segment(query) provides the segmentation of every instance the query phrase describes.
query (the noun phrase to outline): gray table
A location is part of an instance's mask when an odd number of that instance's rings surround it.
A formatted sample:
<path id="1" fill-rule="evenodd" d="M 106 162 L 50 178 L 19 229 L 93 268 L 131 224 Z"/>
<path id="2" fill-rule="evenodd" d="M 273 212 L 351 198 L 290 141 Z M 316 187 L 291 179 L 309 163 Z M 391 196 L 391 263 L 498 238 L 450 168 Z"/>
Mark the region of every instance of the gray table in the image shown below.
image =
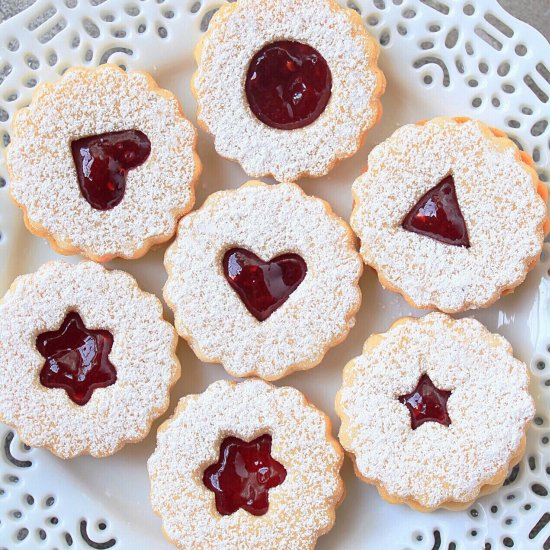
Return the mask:
<path id="1" fill-rule="evenodd" d="M 550 42 L 550 0 L 498 0 L 503 7 L 513 15 L 537 28 Z M 0 22 L 7 19 L 35 2 L 37 0 L 0 0 Z"/>
<path id="2" fill-rule="evenodd" d="M 516 17 L 530 24 L 537 29 L 550 41 L 550 0 L 498 0 L 501 5 L 510 13 Z"/>

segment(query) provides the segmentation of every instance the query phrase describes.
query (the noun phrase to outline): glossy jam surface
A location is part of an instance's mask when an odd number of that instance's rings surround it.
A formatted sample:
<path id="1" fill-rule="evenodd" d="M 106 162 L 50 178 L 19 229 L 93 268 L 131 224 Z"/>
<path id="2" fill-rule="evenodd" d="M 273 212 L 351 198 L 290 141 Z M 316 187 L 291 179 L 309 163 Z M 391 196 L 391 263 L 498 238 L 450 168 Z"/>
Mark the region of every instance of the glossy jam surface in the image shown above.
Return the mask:
<path id="1" fill-rule="evenodd" d="M 447 411 L 447 402 L 452 392 L 438 389 L 433 383 L 427 374 L 422 374 L 416 387 L 410 394 L 403 395 L 398 398 L 400 402 L 406 405 L 410 413 L 411 421 L 411 426 L 413 430 L 425 423 L 430 421 L 437 422 L 445 426 L 451 425 L 451 420 Z"/>
<path id="2" fill-rule="evenodd" d="M 290 41 L 277 41 L 266 46 L 256 53 L 249 65 L 245 86 L 245 91 L 250 108 L 256 117 L 265 124 L 276 129 L 289 130 L 304 127 L 314 122 L 324 111 L 331 95 L 332 79 L 330 70 L 324 58 L 317 50 L 306 44 Z"/>
<path id="3" fill-rule="evenodd" d="M 437 185 L 424 194 L 413 207 L 402 222 L 402 227 L 406 230 L 435 239 L 446 244 L 469 248 L 470 244 L 466 226 L 457 198 L 453 176 L 449 174 Z"/>
<path id="4" fill-rule="evenodd" d="M 40 373 L 40 383 L 47 388 L 62 388 L 66 391 L 70 399 L 78 405 L 84 405 L 91 399 L 94 389 L 103 388 L 114 384 L 117 378 L 116 371 L 108 358 L 113 342 L 113 336 L 107 330 L 93 330 L 87 329 L 78 313 L 72 311 L 65 318 L 59 330 L 39 334 L 36 341 L 36 348 L 46 361 Z"/>
<path id="5" fill-rule="evenodd" d="M 228 437 L 224 439 L 220 447 L 220 453 L 218 462 L 210 466 L 204 471 L 203 480 L 206 487 L 215 493 L 216 508 L 221 515 L 229 515 L 235 512 L 240 508 L 256 516 L 265 514 L 268 510 L 269 505 L 268 490 L 283 483 L 286 477 L 286 469 L 278 462 L 271 457 L 272 436 L 267 433 L 250 442 L 246 442 L 236 437 Z"/>
<path id="6" fill-rule="evenodd" d="M 91 206 L 95 209 L 104 211 L 112 209 L 122 201 L 125 192 L 127 172 L 146 162 L 151 150 L 151 143 L 145 134 L 138 130 L 127 130 L 123 131 L 100 134 L 86 137 L 71 142 L 71 149 L 81 193 Z"/>
<path id="7" fill-rule="evenodd" d="M 240 248 L 235 248 L 227 251 L 223 258 L 224 274 L 231 287 L 235 290 L 247 308 L 259 321 L 263 321 L 282 305 L 296 289 L 306 276 L 307 266 L 304 260 L 297 254 L 285 254 L 274 258 L 267 263 L 248 250 Z"/>

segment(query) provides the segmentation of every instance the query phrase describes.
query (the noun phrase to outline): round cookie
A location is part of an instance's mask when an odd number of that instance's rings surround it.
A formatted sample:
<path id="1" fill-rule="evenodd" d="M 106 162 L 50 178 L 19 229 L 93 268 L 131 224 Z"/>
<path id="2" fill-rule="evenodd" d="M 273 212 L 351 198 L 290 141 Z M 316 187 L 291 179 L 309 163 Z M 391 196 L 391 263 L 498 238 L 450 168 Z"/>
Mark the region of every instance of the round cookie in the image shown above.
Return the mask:
<path id="1" fill-rule="evenodd" d="M 343 500 L 344 488 L 339 472 L 343 461 L 343 452 L 331 433 L 331 424 L 327 416 L 310 404 L 298 390 L 288 387 L 277 388 L 260 380 L 249 380 L 242 382 L 218 381 L 209 386 L 203 394 L 182 397 L 173 417 L 159 427 L 156 450 L 148 461 L 153 509 L 162 519 L 164 533 L 173 544 L 182 549 L 238 548 L 243 549 L 313 549 L 318 537 L 332 529 L 335 518 L 335 508 Z"/>
<path id="2" fill-rule="evenodd" d="M 532 160 L 501 132 L 489 128 L 481 122 L 462 118 L 436 118 L 431 120 L 402 127 L 369 153 L 368 170 L 353 183 L 354 207 L 350 223 L 361 241 L 361 252 L 365 263 L 376 269 L 382 286 L 401 293 L 413 307 L 453 312 L 488 306 L 519 285 L 540 257 L 544 236 L 548 230 L 546 186 L 538 180 Z"/>
<path id="3" fill-rule="evenodd" d="M 192 89 L 198 104 L 197 118 L 200 125 L 214 136 L 216 150 L 221 156 L 238 161 L 249 176 L 256 177 L 272 174 L 277 181 L 291 181 L 308 176 L 318 177 L 328 173 L 339 160 L 352 156 L 362 144 L 368 130 L 379 120 L 382 111 L 379 99 L 385 89 L 385 79 L 377 65 L 379 43 L 369 35 L 359 14 L 353 10 L 340 7 L 336 0 L 277 0 L 240 0 L 222 5 L 210 22 L 208 30 L 195 51 L 198 68 L 193 78 Z"/>
<path id="4" fill-rule="evenodd" d="M 126 443 L 139 441 L 147 435 L 154 419 L 164 413 L 169 404 L 169 391 L 180 375 L 180 366 L 175 354 L 177 336 L 172 326 L 162 319 L 162 305 L 155 296 L 141 291 L 132 277 L 121 271 L 109 271 L 92 261 L 74 264 L 51 262 L 44 265 L 35 273 L 18 277 L 0 303 L 0 325 L 3 331 L 0 346 L 0 420 L 15 428 L 24 442 L 35 447 L 46 447 L 61 458 L 71 458 L 84 453 L 99 457 L 113 454 Z"/>
<path id="5" fill-rule="evenodd" d="M 340 442 L 352 457 L 357 475 L 365 482 L 375 485 L 383 498 L 392 503 L 404 503 L 419 511 L 430 511 L 442 507 L 455 510 L 467 508 L 477 497 L 496 491 L 505 480 L 507 473 L 521 458 L 525 450 L 526 430 L 536 410 L 528 389 L 529 378 L 526 365 L 513 357 L 511 346 L 503 337 L 491 333 L 475 319 L 454 320 L 443 313 L 431 313 L 419 319 L 405 318 L 396 321 L 386 333 L 372 335 L 366 342 L 362 354 L 347 364 L 344 370 L 343 384 L 336 397 L 336 410 L 342 421 L 339 436 Z"/>
<path id="6" fill-rule="evenodd" d="M 342 341 L 354 324 L 361 299 L 358 281 L 362 272 L 362 262 L 355 248 L 354 238 L 348 226 L 333 213 L 327 202 L 305 195 L 297 185 L 288 183 L 269 185 L 258 182 L 249 182 L 238 189 L 213 193 L 200 209 L 185 217 L 179 225 L 177 238 L 167 251 L 165 258 L 168 280 L 164 289 L 165 300 L 174 312 L 176 329 L 188 342 L 199 358 L 206 362 L 222 363 L 227 372 L 235 376 L 257 376 L 267 380 L 276 380 L 295 370 L 308 369 L 318 364 L 328 349 Z"/>
<path id="7" fill-rule="evenodd" d="M 40 84 L 29 107 L 17 112 L 12 123 L 11 142 L 6 153 L 11 197 L 23 211 L 26 225 L 31 232 L 47 239 L 56 251 L 63 254 L 79 253 L 96 261 L 107 261 L 115 257 L 131 259 L 143 256 L 152 245 L 169 240 L 175 231 L 178 219 L 192 208 L 194 201 L 194 187 L 202 168 L 196 152 L 196 131 L 183 114 L 179 102 L 172 93 L 160 88 L 148 74 L 137 71 L 126 73 L 115 65 L 103 65 L 96 69 L 70 68 L 58 82 Z"/>

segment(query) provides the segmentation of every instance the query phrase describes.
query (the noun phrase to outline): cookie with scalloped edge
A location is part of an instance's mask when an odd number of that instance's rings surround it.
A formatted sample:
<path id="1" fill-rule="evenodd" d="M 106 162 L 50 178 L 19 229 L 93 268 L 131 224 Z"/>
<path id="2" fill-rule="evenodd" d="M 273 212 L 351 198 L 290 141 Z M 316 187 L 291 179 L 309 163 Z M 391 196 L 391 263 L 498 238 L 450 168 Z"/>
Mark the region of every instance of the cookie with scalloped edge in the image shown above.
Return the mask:
<path id="1" fill-rule="evenodd" d="M 14 428 L 24 442 L 33 447 L 45 447 L 61 458 L 71 458 L 84 454 L 100 457 L 111 455 L 127 443 L 140 441 L 148 434 L 153 420 L 165 412 L 169 404 L 169 391 L 180 376 L 180 365 L 176 355 L 177 335 L 173 327 L 163 319 L 161 302 L 154 296 L 141 290 L 133 277 L 122 271 L 109 271 L 99 264 L 88 261 L 77 264 L 55 261 L 44 264 L 37 272 L 18 277 L 0 302 L 0 324 L 2 331 L 0 342 L 0 420 Z"/>
<path id="2" fill-rule="evenodd" d="M 502 295 L 513 291 L 525 279 L 527 272 L 535 266 L 541 254 L 543 241 L 549 227 L 546 204 L 548 194 L 546 186 L 538 178 L 532 159 L 501 132 L 480 122 L 463 117 L 451 119 L 443 117 L 401 127 L 389 138 L 374 148 L 369 155 L 368 168 L 353 184 L 354 207 L 350 224 L 361 241 L 361 254 L 365 262 L 377 271 L 380 282 L 385 288 L 398 292 L 414 307 L 452 312 L 489 306 Z"/>
<path id="3" fill-rule="evenodd" d="M 294 388 L 286 387 L 279 388 L 259 380 L 248 380 L 239 383 L 223 380 L 212 383 L 203 393 L 182 398 L 173 416 L 161 425 L 158 431 L 156 448 L 148 463 L 153 511 L 162 518 L 164 535 L 180 549 L 236 548 L 243 549 L 313 549 L 318 538 L 330 530 L 335 522 L 335 509 L 344 499 L 344 486 L 339 472 L 343 462 L 343 451 L 331 432 L 331 423 L 328 416 L 308 402 L 304 395 Z"/>
<path id="4" fill-rule="evenodd" d="M 490 333 L 480 322 L 470 318 L 455 320 L 442 313 L 431 313 L 419 319 L 408 317 L 397 320 L 387 332 L 370 336 L 365 343 L 362 354 L 348 363 L 344 370 L 342 386 L 336 396 L 336 411 L 342 422 L 339 435 L 340 442 L 352 458 L 357 476 L 367 483 L 375 485 L 382 497 L 390 503 L 404 503 L 418 511 L 431 511 L 441 507 L 456 510 L 466 509 L 479 497 L 496 491 L 503 483 L 509 470 L 520 461 L 525 451 L 526 431 L 535 413 L 534 402 L 528 391 L 529 378 L 527 365 L 514 358 L 510 344 L 500 335 Z"/>
<path id="5" fill-rule="evenodd" d="M 168 277 L 164 290 L 165 300 L 174 313 L 176 329 L 202 361 L 222 364 L 227 372 L 235 376 L 257 376 L 267 380 L 276 380 L 294 371 L 312 368 L 320 362 L 328 349 L 344 340 L 353 325 L 362 298 L 358 283 L 362 270 L 362 261 L 356 250 L 354 237 L 349 226 L 333 212 L 329 204 L 319 198 L 308 196 L 294 183 L 268 184 L 252 180 L 238 189 L 219 191 L 209 196 L 202 207 L 181 220 L 176 239 L 166 252 L 165 261 Z"/>
<path id="6" fill-rule="evenodd" d="M 241 0 L 222 5 L 212 18 L 207 31 L 194 52 L 198 67 L 192 81 L 192 91 L 198 103 L 197 122 L 214 137 L 216 151 L 222 156 L 239 162 L 247 174 L 253 178 L 271 174 L 277 181 L 293 181 L 306 176 L 318 177 L 327 174 L 337 162 L 355 154 L 364 141 L 367 131 L 378 122 L 383 111 L 379 99 L 385 88 L 385 79 L 377 64 L 379 49 L 378 42 L 368 34 L 360 15 L 354 10 L 342 7 L 334 0 Z"/>
<path id="7" fill-rule="evenodd" d="M 10 196 L 23 211 L 25 224 L 33 234 L 47 239 L 56 252 L 64 254 L 80 254 L 96 261 L 104 262 L 116 257 L 132 259 L 142 256 L 154 245 L 170 239 L 176 230 L 177 222 L 194 204 L 194 188 L 201 171 L 201 164 L 196 151 L 196 130 L 184 116 L 177 98 L 170 92 L 159 87 L 149 74 L 139 71 L 126 72 L 114 65 L 107 64 L 94 69 L 75 67 L 68 70 L 58 82 L 39 84 L 30 105 L 16 113 L 12 123 L 11 142 L 6 151 Z"/>

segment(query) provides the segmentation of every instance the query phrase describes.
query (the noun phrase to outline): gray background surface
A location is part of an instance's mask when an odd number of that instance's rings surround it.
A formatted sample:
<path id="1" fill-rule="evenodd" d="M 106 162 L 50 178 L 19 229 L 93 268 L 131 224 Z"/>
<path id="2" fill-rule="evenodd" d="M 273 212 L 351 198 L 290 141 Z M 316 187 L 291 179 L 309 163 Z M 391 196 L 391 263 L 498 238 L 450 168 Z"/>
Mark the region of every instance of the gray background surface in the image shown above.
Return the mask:
<path id="1" fill-rule="evenodd" d="M 503 7 L 513 15 L 535 27 L 550 41 L 550 0 L 498 0 Z M 37 0 L 0 0 L 0 22 L 5 20 L 33 3 Z M 476 0 L 473 0 L 474 5 Z"/>
<path id="2" fill-rule="evenodd" d="M 530 24 L 536 28 L 550 41 L 550 0 L 498 0 L 501 5 L 510 13 L 516 17 Z M 2 0 L 0 0 L 1 5 Z"/>

